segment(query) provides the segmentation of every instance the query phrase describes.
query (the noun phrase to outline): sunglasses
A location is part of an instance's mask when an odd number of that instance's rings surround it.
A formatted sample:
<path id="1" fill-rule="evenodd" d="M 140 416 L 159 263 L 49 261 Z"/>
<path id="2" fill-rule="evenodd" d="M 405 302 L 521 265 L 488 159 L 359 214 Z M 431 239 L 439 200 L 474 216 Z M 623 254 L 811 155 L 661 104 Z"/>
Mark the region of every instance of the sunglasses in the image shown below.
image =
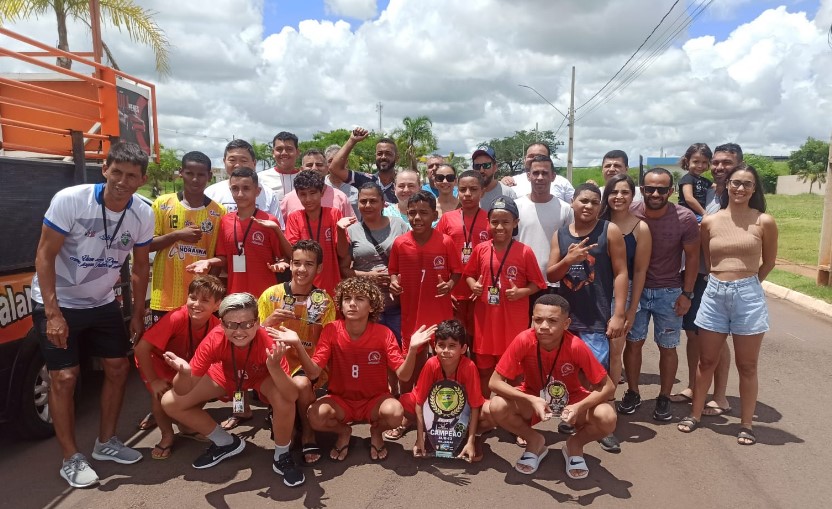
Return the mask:
<path id="1" fill-rule="evenodd" d="M 434 177 L 436 182 L 454 182 L 456 179 L 456 175 L 452 174 L 444 175 L 440 175 L 438 174 Z"/>
<path id="2" fill-rule="evenodd" d="M 485 163 L 473 163 L 473 168 L 474 170 L 485 169 L 487 170 L 492 168 L 493 163 L 491 162 L 487 162 Z"/>
<path id="3" fill-rule="evenodd" d="M 671 191 L 672 187 L 664 186 L 643 186 L 644 194 L 650 195 L 657 192 L 661 195 L 667 194 Z"/>
<path id="4" fill-rule="evenodd" d="M 244 322 L 228 322 L 223 320 L 222 323 L 223 327 L 230 330 L 235 330 L 239 329 L 248 330 L 254 327 L 258 323 L 257 319 Z"/>
<path id="5" fill-rule="evenodd" d="M 729 180 L 729 183 L 732 188 L 737 189 L 741 188 L 748 189 L 752 189 L 755 187 L 753 181 L 744 181 L 732 179 L 733 180 Z"/>

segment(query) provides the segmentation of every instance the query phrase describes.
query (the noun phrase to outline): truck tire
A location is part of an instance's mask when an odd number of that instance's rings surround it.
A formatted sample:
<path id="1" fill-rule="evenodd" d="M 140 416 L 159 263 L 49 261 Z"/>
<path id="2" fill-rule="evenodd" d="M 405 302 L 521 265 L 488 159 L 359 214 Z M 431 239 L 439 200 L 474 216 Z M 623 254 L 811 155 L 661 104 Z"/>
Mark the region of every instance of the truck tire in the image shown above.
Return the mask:
<path id="1" fill-rule="evenodd" d="M 16 423 L 16 431 L 20 437 L 30 439 L 43 439 L 54 435 L 54 430 L 48 404 L 49 380 L 49 374 L 40 351 L 36 350 L 24 375 L 22 389 L 18 407 L 19 411 Z"/>

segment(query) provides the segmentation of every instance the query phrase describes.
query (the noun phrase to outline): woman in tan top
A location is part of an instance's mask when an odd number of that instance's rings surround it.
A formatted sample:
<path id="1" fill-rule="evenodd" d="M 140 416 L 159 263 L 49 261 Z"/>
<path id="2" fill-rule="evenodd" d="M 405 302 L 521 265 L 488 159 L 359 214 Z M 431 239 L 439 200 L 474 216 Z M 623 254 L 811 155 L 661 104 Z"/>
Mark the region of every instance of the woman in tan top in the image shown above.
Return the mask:
<path id="1" fill-rule="evenodd" d="M 722 210 L 713 215 L 706 216 L 701 223 L 701 240 L 706 266 L 710 268 L 710 276 L 695 322 L 699 328 L 700 357 L 694 390 L 691 415 L 679 422 L 678 429 L 683 432 L 692 432 L 699 424 L 706 397 L 721 350 L 729 333 L 733 337 L 736 363 L 740 379 L 741 427 L 737 440 L 740 445 L 751 445 L 757 442 L 751 427 L 758 391 L 757 365 L 763 336 L 768 329 L 768 315 L 765 297 L 761 284 L 775 265 L 778 231 L 774 219 L 767 214 L 763 188 L 757 173 L 753 167 L 742 164 L 726 176 L 727 185 L 721 200 Z"/>

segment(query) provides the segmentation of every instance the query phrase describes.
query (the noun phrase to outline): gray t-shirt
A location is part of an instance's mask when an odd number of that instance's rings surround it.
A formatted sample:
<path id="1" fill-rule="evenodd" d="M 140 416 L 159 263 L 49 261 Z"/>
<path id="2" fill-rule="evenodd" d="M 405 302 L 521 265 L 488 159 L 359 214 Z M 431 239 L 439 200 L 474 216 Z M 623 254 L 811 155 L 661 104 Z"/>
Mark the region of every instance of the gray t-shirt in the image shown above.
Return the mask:
<path id="1" fill-rule="evenodd" d="M 394 239 L 410 230 L 410 226 L 397 217 L 389 217 L 389 226 L 378 230 L 369 230 L 372 236 L 385 254 L 385 257 L 380 256 L 374 244 L 367 235 L 365 229 L 361 223 L 357 223 L 350 226 L 347 231 L 350 239 L 350 254 L 353 260 L 353 268 L 358 271 L 370 271 L 378 267 L 387 267 L 390 253 Z M 385 295 L 385 307 L 389 306 L 392 302 L 389 293 Z"/>
<path id="2" fill-rule="evenodd" d="M 330 186 L 343 192 L 348 198 L 356 217 L 360 221 L 361 219 L 361 215 L 358 208 L 358 197 L 359 189 L 348 183 L 344 182 L 338 186 L 334 186 L 329 175 L 325 179 L 325 183 Z"/>
<path id="3" fill-rule="evenodd" d="M 480 207 L 487 212 L 489 211 L 494 201 L 502 196 L 509 197 L 516 200 L 517 196 L 513 189 L 510 187 L 506 186 L 499 182 L 497 184 L 491 191 L 485 192 L 480 202 Z"/>

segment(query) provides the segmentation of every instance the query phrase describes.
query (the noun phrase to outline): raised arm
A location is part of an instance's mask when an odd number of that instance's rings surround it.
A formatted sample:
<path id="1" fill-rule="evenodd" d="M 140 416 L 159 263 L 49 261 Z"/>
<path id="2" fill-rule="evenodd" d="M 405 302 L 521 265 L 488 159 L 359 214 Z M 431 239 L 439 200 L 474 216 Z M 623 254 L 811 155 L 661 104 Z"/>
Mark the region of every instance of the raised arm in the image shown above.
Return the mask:
<path id="1" fill-rule="evenodd" d="M 348 182 L 349 173 L 347 169 L 348 158 L 355 145 L 367 138 L 369 134 L 368 130 L 358 127 L 351 132 L 349 138 L 335 155 L 329 165 L 329 170 L 335 177 L 344 182 Z"/>

